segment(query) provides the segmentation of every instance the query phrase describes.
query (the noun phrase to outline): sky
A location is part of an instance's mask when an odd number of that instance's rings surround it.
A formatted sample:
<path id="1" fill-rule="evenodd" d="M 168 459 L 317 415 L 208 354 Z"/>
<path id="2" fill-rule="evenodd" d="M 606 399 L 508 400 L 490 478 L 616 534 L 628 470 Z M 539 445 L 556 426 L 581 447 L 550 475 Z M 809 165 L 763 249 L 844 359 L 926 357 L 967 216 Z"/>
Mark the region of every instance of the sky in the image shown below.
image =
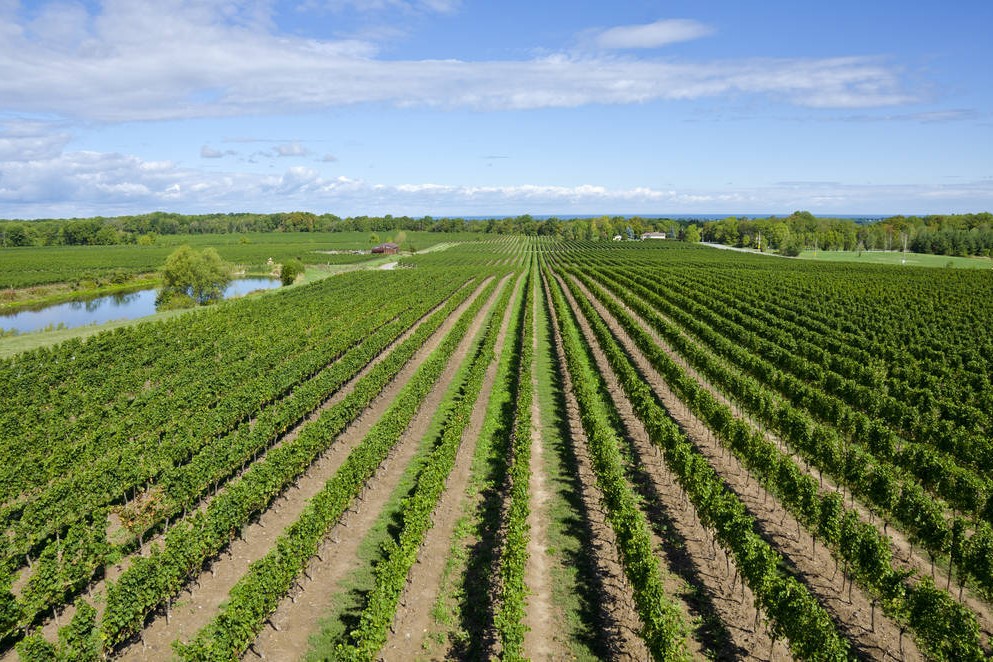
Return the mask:
<path id="1" fill-rule="evenodd" d="M 579 214 L 787 214 L 798 209 L 820 214 L 882 215 L 993 211 L 993 2 L 986 0 L 709 1 L 465 0 L 0 0 L 0 218 L 111 216 L 160 210 L 184 213 L 301 211 L 353 215 L 461 216 Z"/>

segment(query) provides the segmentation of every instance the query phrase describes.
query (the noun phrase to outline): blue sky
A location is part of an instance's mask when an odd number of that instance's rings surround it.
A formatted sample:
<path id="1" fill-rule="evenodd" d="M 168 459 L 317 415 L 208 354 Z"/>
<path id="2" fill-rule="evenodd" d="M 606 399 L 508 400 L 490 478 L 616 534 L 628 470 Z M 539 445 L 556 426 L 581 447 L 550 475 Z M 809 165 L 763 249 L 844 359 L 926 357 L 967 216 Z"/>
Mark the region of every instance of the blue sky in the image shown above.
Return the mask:
<path id="1" fill-rule="evenodd" d="M 387 0 L 174 0 L 0 1 L 0 219 L 109 215 L 165 210 L 189 213 L 306 210 L 319 213 L 415 215 L 788 213 L 801 208 L 821 214 L 943 213 L 993 210 L 993 3 L 988 0 L 934 1 L 735 2 Z"/>

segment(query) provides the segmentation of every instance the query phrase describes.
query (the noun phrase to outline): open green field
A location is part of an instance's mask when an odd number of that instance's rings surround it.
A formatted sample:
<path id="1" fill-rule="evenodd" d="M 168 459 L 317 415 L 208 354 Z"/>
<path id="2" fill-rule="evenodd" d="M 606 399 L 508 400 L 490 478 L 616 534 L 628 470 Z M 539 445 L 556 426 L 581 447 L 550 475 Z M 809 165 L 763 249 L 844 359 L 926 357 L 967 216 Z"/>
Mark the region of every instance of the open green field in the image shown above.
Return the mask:
<path id="1" fill-rule="evenodd" d="M 565 241 L 503 235 L 400 258 L 396 269 L 362 268 L 181 314 L 105 329 L 0 359 L 0 654 L 6 660 L 93 659 L 453 659 L 818 659 L 987 660 L 993 650 L 993 273 L 981 270 L 892 268 L 875 264 L 781 259 L 678 243 Z"/>
<path id="2" fill-rule="evenodd" d="M 0 248 L 0 290 L 46 284 L 104 280 L 116 273 L 125 276 L 156 271 L 176 247 L 187 243 L 198 250 L 208 247 L 214 247 L 223 259 L 250 272 L 265 271 L 268 259 L 279 264 L 297 256 L 306 264 L 335 264 L 357 261 L 370 257 L 325 254 L 320 251 L 369 250 L 374 244 L 395 239 L 395 234 L 382 233 L 377 235 L 378 241 L 373 241 L 372 233 L 352 232 L 326 233 L 261 233 L 159 236 L 154 245 L 70 246 Z M 404 249 L 421 251 L 441 242 L 461 241 L 478 239 L 479 235 L 470 233 L 405 232 Z"/>
<path id="3" fill-rule="evenodd" d="M 808 250 L 802 252 L 798 258 L 822 262 L 847 262 L 900 265 L 936 268 L 976 269 L 993 269 L 993 259 L 982 257 L 959 257 L 907 252 L 885 251 L 812 251 Z"/>

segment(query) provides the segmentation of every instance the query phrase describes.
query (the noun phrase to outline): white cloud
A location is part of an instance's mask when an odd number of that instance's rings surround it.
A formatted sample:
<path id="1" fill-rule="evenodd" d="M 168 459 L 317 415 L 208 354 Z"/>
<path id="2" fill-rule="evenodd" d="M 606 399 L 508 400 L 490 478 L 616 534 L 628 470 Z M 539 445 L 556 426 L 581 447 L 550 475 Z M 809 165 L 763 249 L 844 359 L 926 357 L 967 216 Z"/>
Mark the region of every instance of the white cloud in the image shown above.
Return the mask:
<path id="1" fill-rule="evenodd" d="M 901 104 L 911 100 L 896 69 L 877 59 L 862 57 L 819 59 L 757 59 L 699 62 L 594 55 L 487 61 L 378 59 L 376 44 L 354 40 L 316 40 L 275 33 L 267 21 L 264 1 L 239 11 L 223 0 L 107 0 L 99 14 L 81 16 L 77 7 L 70 26 L 55 22 L 30 27 L 6 24 L 0 28 L 0 111 L 53 113 L 66 118 L 124 121 L 313 111 L 338 106 L 366 103 L 445 108 L 524 109 L 719 97 L 731 94 L 762 94 L 803 106 L 857 108 Z M 599 33 L 604 44 L 648 45 L 702 32 L 704 25 L 664 21 L 646 26 L 629 26 Z M 450 2 L 435 2 L 435 9 L 456 6 Z"/>
<path id="2" fill-rule="evenodd" d="M 856 185 L 843 182 L 793 181 L 750 187 L 704 188 L 638 187 L 614 188 L 594 183 L 567 185 L 539 182 L 500 186 L 479 186 L 432 182 L 380 183 L 347 176 L 327 177 L 315 168 L 296 165 L 277 175 L 192 169 L 166 161 L 148 161 L 128 155 L 87 151 L 63 152 L 40 151 L 36 159 L 0 160 L 0 218 L 61 217 L 139 213 L 160 209 L 191 213 L 244 210 L 260 212 L 296 209 L 350 215 L 368 214 L 463 215 L 627 213 L 786 213 L 799 208 L 819 213 L 944 213 L 993 207 L 993 179 L 953 182 L 941 185 Z"/>
<path id="3" fill-rule="evenodd" d="M 42 123 L 26 121 L 10 121 L 0 126 L 0 162 L 29 161 L 52 158 L 60 154 L 71 138 L 70 134 L 59 131 L 52 132 L 49 126 Z"/>
<path id="4" fill-rule="evenodd" d="M 593 42 L 597 47 L 605 49 L 652 49 L 674 43 L 692 40 L 711 35 L 714 31 L 712 28 L 695 20 L 685 19 L 666 19 L 642 25 L 619 26 L 601 31 L 593 36 Z"/>
<path id="5" fill-rule="evenodd" d="M 204 144 L 201 148 L 200 154 L 201 158 L 220 158 L 224 156 L 224 152 L 212 148 Z"/>
<path id="6" fill-rule="evenodd" d="M 273 148 L 273 153 L 279 157 L 295 157 L 306 156 L 310 154 L 310 151 L 298 142 L 292 142 L 278 145 Z"/>

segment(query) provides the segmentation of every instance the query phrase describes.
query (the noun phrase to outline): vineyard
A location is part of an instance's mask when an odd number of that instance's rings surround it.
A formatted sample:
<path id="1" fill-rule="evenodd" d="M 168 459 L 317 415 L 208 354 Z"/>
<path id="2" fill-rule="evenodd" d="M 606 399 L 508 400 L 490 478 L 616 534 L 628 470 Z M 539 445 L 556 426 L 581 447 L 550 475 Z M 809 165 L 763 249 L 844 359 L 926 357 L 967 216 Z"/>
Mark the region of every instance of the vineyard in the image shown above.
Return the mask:
<path id="1" fill-rule="evenodd" d="M 0 360 L 0 660 L 648 659 L 985 660 L 993 646 L 993 273 L 783 260 L 671 242 L 586 242 L 499 235 L 401 259 L 396 270 L 350 272 L 262 297 L 222 303 L 200 313 L 126 327 Z"/>

